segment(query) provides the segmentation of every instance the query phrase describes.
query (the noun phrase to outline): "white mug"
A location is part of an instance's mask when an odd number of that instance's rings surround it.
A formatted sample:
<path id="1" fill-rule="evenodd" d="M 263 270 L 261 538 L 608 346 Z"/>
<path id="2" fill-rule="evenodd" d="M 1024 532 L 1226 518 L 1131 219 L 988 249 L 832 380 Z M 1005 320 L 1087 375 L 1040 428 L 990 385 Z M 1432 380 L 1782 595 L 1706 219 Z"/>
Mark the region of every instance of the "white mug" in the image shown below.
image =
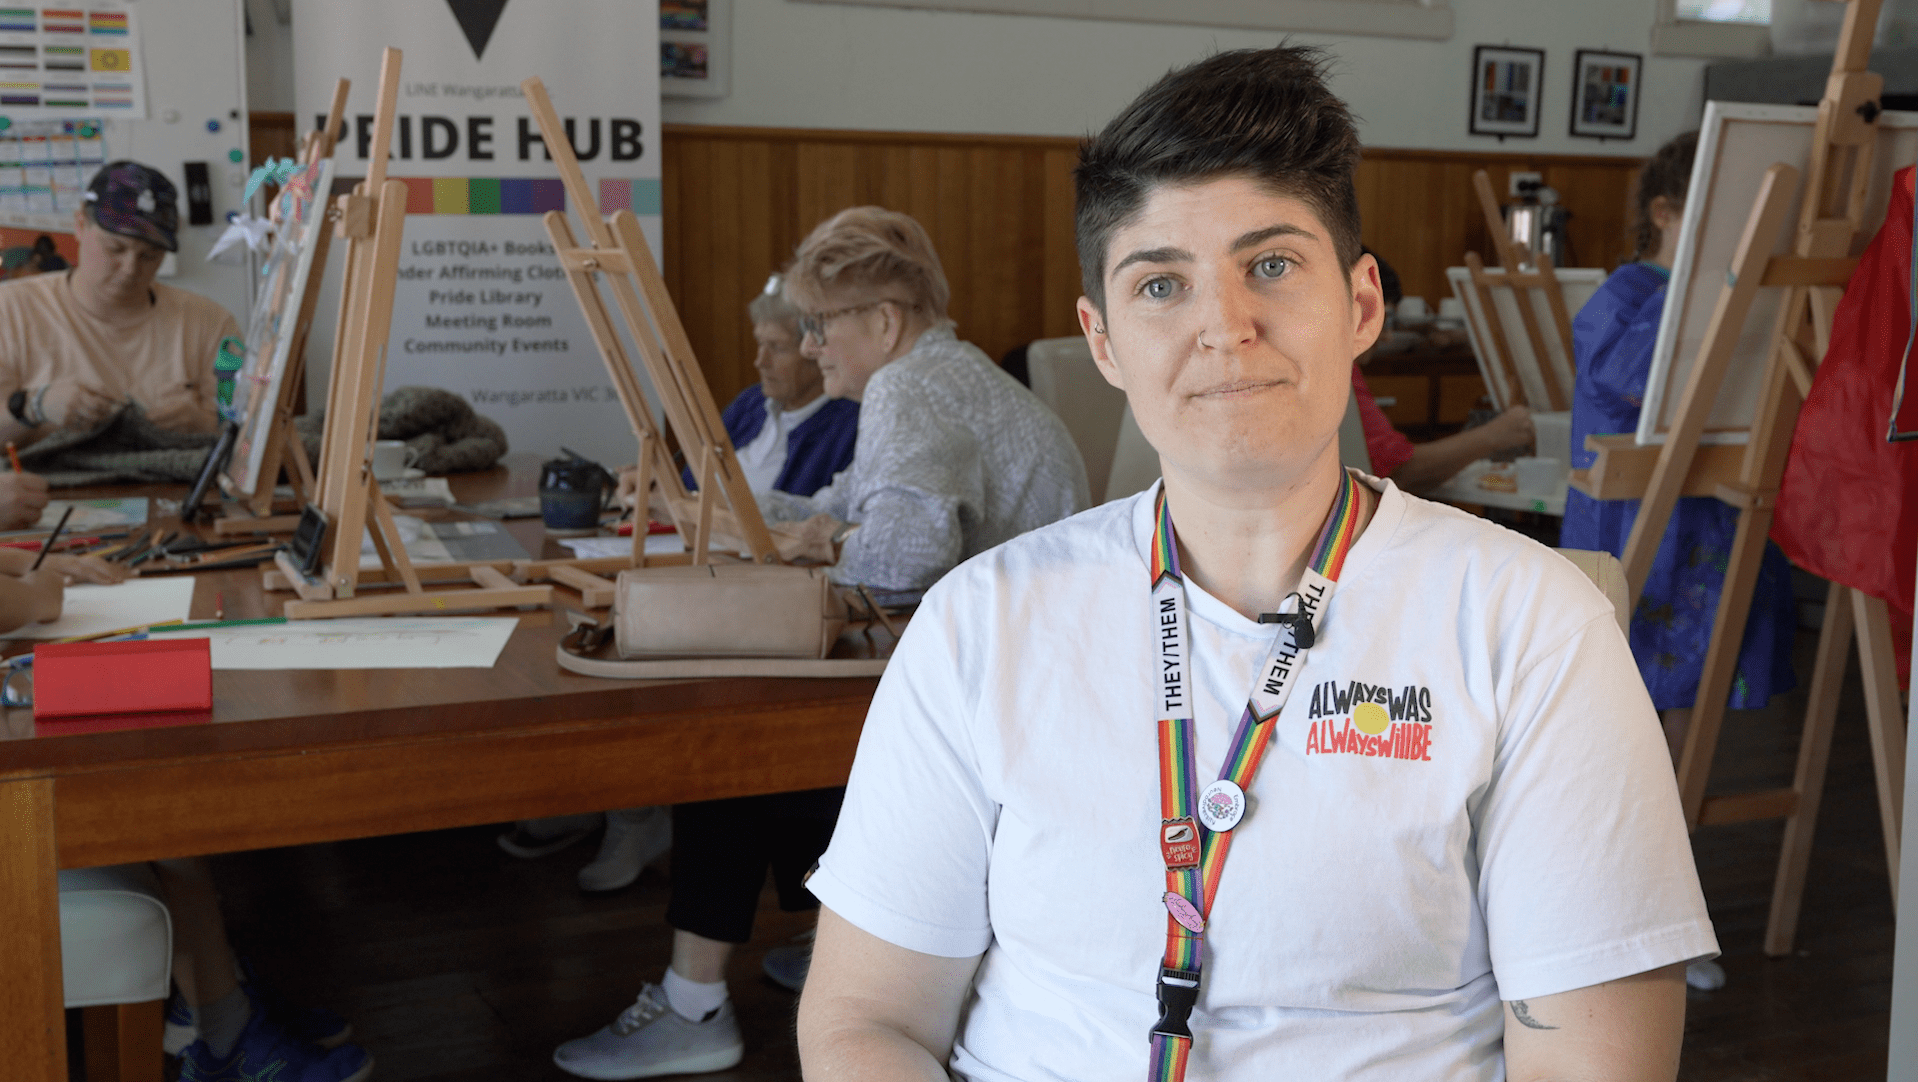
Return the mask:
<path id="1" fill-rule="evenodd" d="M 379 480 L 393 480 L 403 477 L 406 471 L 418 459 L 418 452 L 402 440 L 378 440 L 373 443 L 371 460 L 374 477 Z"/>
<path id="2" fill-rule="evenodd" d="M 1402 298 L 1397 307 L 1396 314 L 1401 322 L 1410 323 L 1422 322 L 1429 317 L 1430 312 L 1426 299 L 1420 296 L 1407 296 Z"/>
<path id="3" fill-rule="evenodd" d="M 1465 317 L 1465 309 L 1463 301 L 1455 296 L 1441 298 L 1437 316 L 1442 320 L 1454 320 L 1462 323 Z"/>

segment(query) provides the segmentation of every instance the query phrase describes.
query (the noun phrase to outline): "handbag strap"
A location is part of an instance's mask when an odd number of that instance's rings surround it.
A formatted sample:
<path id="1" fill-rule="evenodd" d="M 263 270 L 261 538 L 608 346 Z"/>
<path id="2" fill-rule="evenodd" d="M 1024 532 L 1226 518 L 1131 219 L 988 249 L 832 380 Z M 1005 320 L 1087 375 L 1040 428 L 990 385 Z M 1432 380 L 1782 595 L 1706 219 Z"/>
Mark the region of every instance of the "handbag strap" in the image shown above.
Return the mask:
<path id="1" fill-rule="evenodd" d="M 702 658 L 623 660 L 604 660 L 585 657 L 571 652 L 563 643 L 556 648 L 557 662 L 563 669 L 583 675 L 605 678 L 636 680 L 678 680 L 753 677 L 793 678 L 847 678 L 877 676 L 883 672 L 888 659 L 732 658 Z"/>

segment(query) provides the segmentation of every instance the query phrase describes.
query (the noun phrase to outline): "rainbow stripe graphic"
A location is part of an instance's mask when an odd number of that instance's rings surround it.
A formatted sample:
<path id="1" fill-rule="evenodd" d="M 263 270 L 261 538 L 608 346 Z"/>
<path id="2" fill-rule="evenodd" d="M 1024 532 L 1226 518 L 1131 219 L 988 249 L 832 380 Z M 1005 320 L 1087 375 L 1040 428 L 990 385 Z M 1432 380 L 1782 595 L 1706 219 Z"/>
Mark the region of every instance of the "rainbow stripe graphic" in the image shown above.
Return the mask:
<path id="1" fill-rule="evenodd" d="M 92 11 L 89 16 L 89 28 L 93 34 L 102 35 L 124 36 L 129 33 L 128 18 L 126 12 L 110 11 Z M 46 13 L 51 16 L 53 12 Z"/>
<path id="2" fill-rule="evenodd" d="M 408 186 L 408 215 L 541 215 L 551 211 L 566 212 L 568 202 L 562 180 L 552 177 L 524 178 L 478 177 L 396 177 Z M 602 214 L 624 209 L 643 215 L 660 213 L 660 182 L 655 178 L 602 178 L 599 182 L 599 197 Z"/>
<path id="3" fill-rule="evenodd" d="M 1194 726 L 1191 718 L 1181 719 L 1161 719 L 1160 724 L 1160 760 L 1162 804 L 1162 819 L 1169 821 L 1194 817 L 1199 790 L 1196 783 Z"/>
<path id="4" fill-rule="evenodd" d="M 33 33 L 37 30 L 37 20 L 35 10 L 31 8 L 0 8 L 0 31 Z"/>
<path id="5" fill-rule="evenodd" d="M 1337 580 L 1350 549 L 1356 540 L 1361 502 L 1357 489 L 1358 483 L 1350 472 L 1342 472 L 1343 481 L 1309 564 L 1318 573 L 1333 581 Z"/>
<path id="6" fill-rule="evenodd" d="M 1152 1035 L 1148 1082 L 1180 1082 L 1185 1076 L 1192 1041 L 1186 1038 L 1161 1035 L 1156 1033 Z"/>
<path id="7" fill-rule="evenodd" d="M 42 31 L 46 33 L 85 33 L 87 26 L 85 13 L 77 9 L 43 9 L 42 14 Z"/>
<path id="8" fill-rule="evenodd" d="M 1162 484 L 1157 498 L 1155 510 L 1155 528 L 1152 550 L 1151 583 L 1154 588 L 1167 577 L 1182 581 L 1176 549 L 1176 537 Z"/>

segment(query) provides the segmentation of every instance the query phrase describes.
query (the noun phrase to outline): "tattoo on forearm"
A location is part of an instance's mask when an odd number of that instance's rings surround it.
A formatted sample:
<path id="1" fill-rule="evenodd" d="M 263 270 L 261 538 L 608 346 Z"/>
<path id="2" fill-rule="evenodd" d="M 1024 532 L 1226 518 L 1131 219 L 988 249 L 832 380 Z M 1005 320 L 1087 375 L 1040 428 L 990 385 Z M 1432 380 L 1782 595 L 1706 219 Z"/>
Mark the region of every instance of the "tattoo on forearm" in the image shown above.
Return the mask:
<path id="1" fill-rule="evenodd" d="M 1544 1024 L 1531 1016 L 1526 1001 L 1509 1001 L 1509 1005 L 1515 1017 L 1520 1023 L 1528 1028 L 1538 1030 L 1555 1030 L 1561 1027 Z"/>

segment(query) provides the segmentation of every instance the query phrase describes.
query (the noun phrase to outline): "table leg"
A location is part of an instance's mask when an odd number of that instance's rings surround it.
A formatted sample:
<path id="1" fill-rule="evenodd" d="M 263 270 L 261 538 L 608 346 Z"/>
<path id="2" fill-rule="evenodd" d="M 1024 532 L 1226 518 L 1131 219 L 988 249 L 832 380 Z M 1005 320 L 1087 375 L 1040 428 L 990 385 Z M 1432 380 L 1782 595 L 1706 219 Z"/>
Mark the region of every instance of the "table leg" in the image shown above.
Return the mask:
<path id="1" fill-rule="evenodd" d="M 67 1082 L 67 1067 L 54 816 L 54 782 L 50 778 L 0 782 L 0 975 L 0 1058 L 9 1077 L 26 1082 Z"/>

